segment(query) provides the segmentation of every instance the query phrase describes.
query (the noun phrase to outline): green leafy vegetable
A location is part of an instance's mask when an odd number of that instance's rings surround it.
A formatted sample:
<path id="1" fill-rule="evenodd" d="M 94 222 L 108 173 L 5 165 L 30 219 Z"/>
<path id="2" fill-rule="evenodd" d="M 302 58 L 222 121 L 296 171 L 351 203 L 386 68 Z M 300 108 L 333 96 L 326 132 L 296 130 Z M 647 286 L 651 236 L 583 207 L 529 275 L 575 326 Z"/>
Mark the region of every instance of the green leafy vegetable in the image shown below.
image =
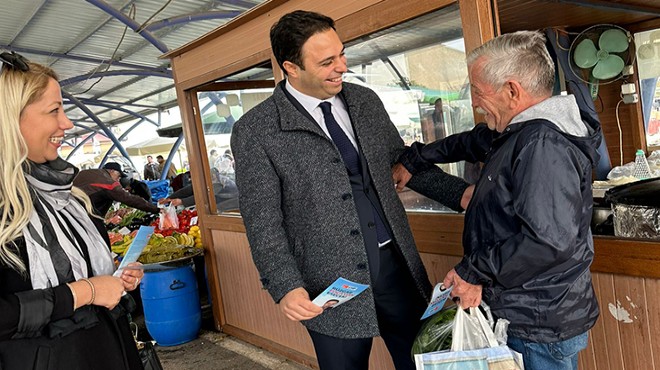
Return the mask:
<path id="1" fill-rule="evenodd" d="M 412 355 L 451 349 L 453 323 L 457 308 L 455 304 L 444 309 L 430 317 L 423 324 L 414 341 L 412 349 Z"/>

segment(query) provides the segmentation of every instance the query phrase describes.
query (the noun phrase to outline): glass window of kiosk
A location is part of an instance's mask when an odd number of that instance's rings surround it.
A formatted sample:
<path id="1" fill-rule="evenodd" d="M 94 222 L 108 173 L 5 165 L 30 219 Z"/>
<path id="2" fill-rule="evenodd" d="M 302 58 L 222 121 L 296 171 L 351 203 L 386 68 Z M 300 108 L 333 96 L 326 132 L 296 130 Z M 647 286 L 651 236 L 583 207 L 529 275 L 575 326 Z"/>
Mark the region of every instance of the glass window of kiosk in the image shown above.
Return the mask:
<path id="1" fill-rule="evenodd" d="M 634 37 L 636 48 L 636 59 L 638 68 L 638 72 L 640 91 L 639 100 L 641 101 L 645 132 L 646 132 L 647 150 L 652 151 L 660 149 L 660 91 L 659 87 L 660 67 L 660 29 L 654 29 L 652 30 L 636 33 Z"/>
<path id="2" fill-rule="evenodd" d="M 345 76 L 346 81 L 368 86 L 379 95 L 406 145 L 416 141 L 428 143 L 462 131 L 470 130 L 474 125 L 462 28 L 458 5 L 454 4 L 443 9 L 347 43 L 345 52 L 349 71 Z M 408 189 L 399 195 L 407 210 L 429 212 L 453 212 L 440 204 Z M 461 163 L 439 165 L 445 171 L 464 178 L 470 182 L 476 181 L 478 168 L 474 165 Z"/>
<path id="3" fill-rule="evenodd" d="M 197 109 L 201 118 L 203 134 L 209 168 L 209 175 L 213 188 L 211 196 L 216 206 L 210 205 L 211 211 L 215 208 L 216 214 L 235 214 L 239 213 L 238 192 L 235 182 L 234 162 L 230 144 L 231 133 L 234 123 L 248 111 L 272 95 L 274 84 L 273 72 L 269 63 L 222 79 L 206 85 L 197 90 Z"/>
<path id="4" fill-rule="evenodd" d="M 440 10 L 375 33 L 347 42 L 345 51 L 349 72 L 344 75 L 345 81 L 363 85 L 373 89 L 383 101 L 392 121 L 397 127 L 404 142 L 410 144 L 415 141 L 430 142 L 458 132 L 469 130 L 474 126 L 468 80 L 461 21 L 458 6 L 454 4 Z M 198 108 L 201 113 L 206 149 L 218 215 L 238 212 L 238 194 L 235 189 L 233 159 L 230 144 L 231 130 L 235 121 L 250 109 L 273 94 L 274 85 L 272 68 L 269 63 L 228 77 L 197 89 Z M 405 190 L 400 196 L 407 210 L 430 212 L 454 212 L 447 208 L 410 190 Z M 474 167 L 461 163 L 439 165 L 445 171 L 470 180 Z"/>

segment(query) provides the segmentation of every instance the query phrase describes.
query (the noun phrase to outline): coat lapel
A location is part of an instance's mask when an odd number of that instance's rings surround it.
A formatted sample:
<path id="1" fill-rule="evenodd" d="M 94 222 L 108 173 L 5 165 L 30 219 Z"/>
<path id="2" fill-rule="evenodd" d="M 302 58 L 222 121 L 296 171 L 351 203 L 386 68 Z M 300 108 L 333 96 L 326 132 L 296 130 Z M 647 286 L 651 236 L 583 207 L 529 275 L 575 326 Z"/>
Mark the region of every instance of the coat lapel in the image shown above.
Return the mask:
<path id="1" fill-rule="evenodd" d="M 284 89 L 284 81 L 277 85 L 277 87 L 274 92 L 273 97 L 276 103 L 276 107 L 280 110 L 280 123 L 282 131 L 295 131 L 299 130 L 311 132 L 329 139 L 327 136 L 305 109 L 301 107 L 293 97 L 288 97 Z"/>
<path id="2" fill-rule="evenodd" d="M 359 95 L 353 94 L 350 84 L 345 84 L 339 95 L 347 108 L 349 115 L 361 156 L 365 151 L 365 147 L 368 148 L 369 144 L 367 141 L 372 133 L 369 132 L 370 128 L 370 116 L 363 116 L 361 100 Z"/>

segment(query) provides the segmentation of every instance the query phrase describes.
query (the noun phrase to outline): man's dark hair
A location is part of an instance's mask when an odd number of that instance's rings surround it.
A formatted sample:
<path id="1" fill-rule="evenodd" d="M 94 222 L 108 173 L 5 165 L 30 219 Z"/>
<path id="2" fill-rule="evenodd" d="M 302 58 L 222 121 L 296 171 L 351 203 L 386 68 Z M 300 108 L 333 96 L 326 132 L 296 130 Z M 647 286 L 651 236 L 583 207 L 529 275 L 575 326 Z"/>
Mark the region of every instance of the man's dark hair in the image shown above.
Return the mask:
<path id="1" fill-rule="evenodd" d="M 335 29 L 334 25 L 334 21 L 330 18 L 321 14 L 307 11 L 297 10 L 281 17 L 271 28 L 270 32 L 271 48 L 279 66 L 286 75 L 287 73 L 283 66 L 284 61 L 289 61 L 295 64 L 304 70 L 302 59 L 302 48 L 305 42 L 312 36 L 317 33 L 325 31 L 329 29 Z"/>
<path id="2" fill-rule="evenodd" d="M 159 159 L 163 159 L 165 158 L 161 155 L 159 155 L 155 158 L 158 160 Z"/>

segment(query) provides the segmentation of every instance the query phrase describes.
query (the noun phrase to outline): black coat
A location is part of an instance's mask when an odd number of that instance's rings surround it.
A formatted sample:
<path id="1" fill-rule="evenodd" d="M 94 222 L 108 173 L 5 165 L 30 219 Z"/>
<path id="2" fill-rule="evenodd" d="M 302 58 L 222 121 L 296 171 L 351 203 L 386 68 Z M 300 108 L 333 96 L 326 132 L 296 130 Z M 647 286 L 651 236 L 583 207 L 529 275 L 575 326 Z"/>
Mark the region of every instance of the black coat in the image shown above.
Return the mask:
<path id="1" fill-rule="evenodd" d="M 83 370 L 138 370 L 143 368 L 129 327 L 124 304 L 117 306 L 112 312 L 105 308 L 97 306 L 86 306 L 73 312 L 73 299 L 70 290 L 66 284 L 42 290 L 33 290 L 29 278 L 29 270 L 25 276 L 20 274 L 15 270 L 3 264 L 0 267 L 0 354 L 0 370 L 53 370 L 60 369 Z M 31 298 L 33 305 L 23 305 L 16 295 L 19 291 L 35 293 Z M 23 260 L 28 261 L 23 238 L 16 241 Z"/>

